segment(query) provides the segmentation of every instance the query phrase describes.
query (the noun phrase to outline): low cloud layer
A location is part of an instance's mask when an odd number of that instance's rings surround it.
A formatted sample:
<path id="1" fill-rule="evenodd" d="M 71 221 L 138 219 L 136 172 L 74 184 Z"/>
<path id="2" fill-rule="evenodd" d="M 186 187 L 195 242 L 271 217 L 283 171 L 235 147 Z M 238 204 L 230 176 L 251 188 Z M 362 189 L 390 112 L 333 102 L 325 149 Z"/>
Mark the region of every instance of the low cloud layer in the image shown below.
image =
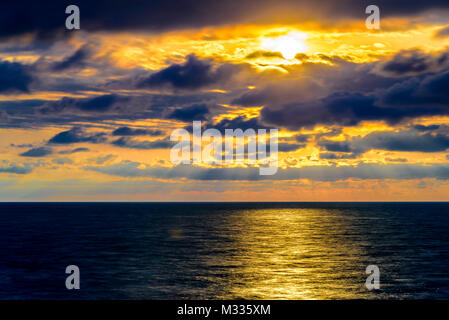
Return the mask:
<path id="1" fill-rule="evenodd" d="M 444 180 L 449 179 L 449 165 L 441 165 L 429 166 L 398 164 L 385 165 L 369 164 L 361 164 L 356 167 L 313 166 L 298 168 L 279 169 L 275 175 L 269 176 L 263 176 L 259 174 L 259 168 L 203 168 L 188 166 L 179 166 L 172 168 L 155 168 L 139 169 L 140 163 L 129 161 L 101 167 L 85 167 L 86 170 L 91 170 L 110 175 L 114 175 L 124 177 L 152 177 L 166 179 L 174 179 L 185 178 L 193 180 L 222 180 L 245 181 L 272 180 L 288 180 L 307 179 L 315 181 L 334 181 L 350 179 L 411 179 L 434 178 Z"/>

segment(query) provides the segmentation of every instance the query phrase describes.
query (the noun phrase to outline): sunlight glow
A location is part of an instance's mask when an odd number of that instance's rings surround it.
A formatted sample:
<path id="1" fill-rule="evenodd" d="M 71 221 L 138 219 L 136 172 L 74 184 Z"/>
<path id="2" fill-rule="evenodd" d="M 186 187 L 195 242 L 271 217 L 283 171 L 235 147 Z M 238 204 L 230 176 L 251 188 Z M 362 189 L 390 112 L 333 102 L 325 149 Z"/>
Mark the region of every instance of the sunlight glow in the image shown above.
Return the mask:
<path id="1" fill-rule="evenodd" d="M 296 54 L 303 53 L 307 51 L 307 47 L 304 40 L 308 37 L 305 33 L 295 32 L 297 31 L 292 31 L 285 35 L 280 36 L 272 38 L 263 38 L 261 45 L 263 49 L 278 52 L 280 52 L 284 58 L 290 60 L 295 58 Z"/>

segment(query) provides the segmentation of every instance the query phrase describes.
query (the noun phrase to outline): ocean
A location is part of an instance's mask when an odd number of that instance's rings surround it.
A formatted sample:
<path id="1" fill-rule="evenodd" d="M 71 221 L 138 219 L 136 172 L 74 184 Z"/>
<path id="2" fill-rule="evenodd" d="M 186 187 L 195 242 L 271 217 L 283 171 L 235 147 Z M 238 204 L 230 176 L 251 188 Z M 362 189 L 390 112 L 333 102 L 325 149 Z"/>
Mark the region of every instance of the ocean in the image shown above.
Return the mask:
<path id="1" fill-rule="evenodd" d="M 0 203 L 0 299 L 449 299 L 449 203 Z M 65 285 L 67 265 L 77 265 L 80 271 L 80 290 L 68 290 Z M 376 265 L 379 269 L 380 289 L 370 291 L 365 286 L 367 265 Z"/>

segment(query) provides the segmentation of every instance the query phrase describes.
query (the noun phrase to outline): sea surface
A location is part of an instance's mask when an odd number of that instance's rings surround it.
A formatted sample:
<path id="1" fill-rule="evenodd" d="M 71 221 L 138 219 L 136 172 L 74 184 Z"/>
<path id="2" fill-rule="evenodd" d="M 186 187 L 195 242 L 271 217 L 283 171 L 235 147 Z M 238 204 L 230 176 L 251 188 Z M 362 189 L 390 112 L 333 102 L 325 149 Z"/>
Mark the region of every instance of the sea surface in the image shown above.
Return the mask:
<path id="1" fill-rule="evenodd" d="M 21 203 L 0 203 L 0 299 L 449 299 L 449 203 Z M 80 290 L 67 290 L 65 286 L 65 270 L 68 265 L 77 265 L 80 270 Z M 377 265 L 380 271 L 380 289 L 369 291 L 365 286 L 367 265 Z"/>

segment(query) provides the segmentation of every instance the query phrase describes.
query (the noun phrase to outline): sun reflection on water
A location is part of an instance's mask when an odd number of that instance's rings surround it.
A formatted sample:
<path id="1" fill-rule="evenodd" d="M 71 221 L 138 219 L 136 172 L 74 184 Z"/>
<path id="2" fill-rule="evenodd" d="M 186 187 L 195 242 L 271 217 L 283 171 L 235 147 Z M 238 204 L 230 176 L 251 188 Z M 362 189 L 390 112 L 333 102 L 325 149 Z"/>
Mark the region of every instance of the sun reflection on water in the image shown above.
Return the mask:
<path id="1" fill-rule="evenodd" d="M 321 299 L 352 298 L 364 288 L 364 265 L 362 259 L 364 252 L 351 239 L 351 226 L 343 215 L 333 214 L 326 210 L 316 209 L 287 209 L 277 210 L 264 209 L 237 211 L 227 218 L 227 231 L 232 241 L 231 255 L 227 254 L 222 261 L 233 266 L 233 276 L 227 281 L 228 287 L 224 287 L 222 298 L 269 299 Z"/>

